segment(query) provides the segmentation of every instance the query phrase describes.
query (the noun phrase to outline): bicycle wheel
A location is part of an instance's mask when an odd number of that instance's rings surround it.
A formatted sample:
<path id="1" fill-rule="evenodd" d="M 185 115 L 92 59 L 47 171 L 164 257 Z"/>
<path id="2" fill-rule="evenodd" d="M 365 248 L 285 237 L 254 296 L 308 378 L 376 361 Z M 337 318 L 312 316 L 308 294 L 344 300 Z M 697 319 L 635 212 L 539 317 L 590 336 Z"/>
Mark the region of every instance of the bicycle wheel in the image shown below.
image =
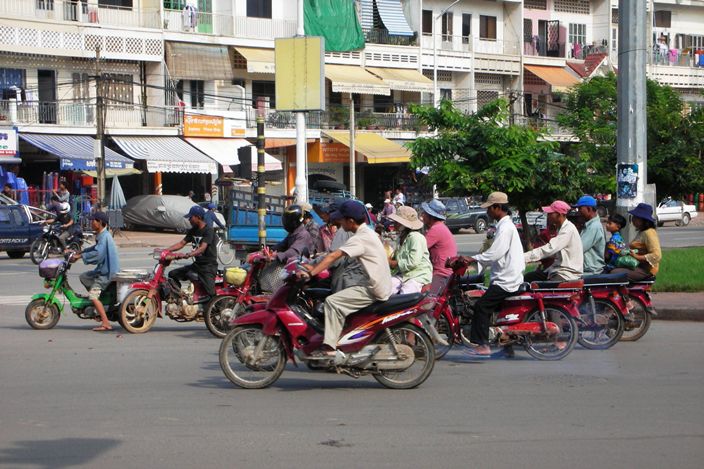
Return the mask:
<path id="1" fill-rule="evenodd" d="M 235 249 L 233 249 L 229 242 L 224 240 L 220 239 L 217 244 L 217 254 L 219 262 L 225 266 L 230 265 L 234 262 L 235 258 Z"/>

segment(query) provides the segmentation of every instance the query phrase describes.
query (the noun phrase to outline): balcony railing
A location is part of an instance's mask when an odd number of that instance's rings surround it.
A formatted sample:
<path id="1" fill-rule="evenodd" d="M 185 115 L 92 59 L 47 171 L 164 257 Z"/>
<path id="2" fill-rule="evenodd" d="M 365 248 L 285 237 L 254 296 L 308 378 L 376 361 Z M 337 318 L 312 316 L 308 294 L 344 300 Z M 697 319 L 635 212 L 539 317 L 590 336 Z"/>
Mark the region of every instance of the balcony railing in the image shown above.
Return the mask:
<path id="1" fill-rule="evenodd" d="M 584 46 L 572 46 L 570 50 L 568 50 L 568 58 L 582 60 L 586 59 L 587 56 L 595 54 L 609 54 L 609 49 L 608 45 L 588 45 Z"/>
<path id="2" fill-rule="evenodd" d="M 528 41 L 524 41 L 523 48 L 524 55 L 547 57 L 559 57 L 564 58 L 566 57 L 565 52 L 566 48 L 564 43 L 552 44 L 547 44 L 544 38 Z"/>
<path id="3" fill-rule="evenodd" d="M 392 35 L 385 29 L 371 29 L 364 32 L 366 43 L 375 44 L 411 46 L 417 46 L 417 35 L 410 36 Z"/>
<path id="4" fill-rule="evenodd" d="M 417 117 L 404 113 L 386 113 L 367 111 L 357 112 L 355 117 L 357 130 L 395 130 L 418 131 L 420 125 Z M 306 127 L 313 129 L 349 129 L 349 108 L 341 107 L 334 107 L 329 110 L 322 112 L 310 112 L 306 114 Z M 296 124 L 295 114 L 291 112 L 277 111 L 272 109 L 266 112 L 265 128 L 284 129 L 295 129 Z M 256 109 L 248 108 L 247 113 L 247 128 L 256 127 Z"/>
<path id="5" fill-rule="evenodd" d="M 296 20 L 278 19 L 269 19 L 238 16 L 234 18 L 234 35 L 237 37 L 259 39 L 270 39 L 295 36 L 297 27 Z"/>
<path id="6" fill-rule="evenodd" d="M 166 9 L 164 12 L 163 28 L 170 31 L 191 32 L 195 32 L 203 34 L 209 34 L 221 36 L 233 36 L 234 32 L 233 25 L 233 17 L 230 15 L 219 14 L 199 11 L 192 16 L 186 15 L 180 10 L 172 10 Z"/>
<path id="7" fill-rule="evenodd" d="M 496 39 L 481 38 L 472 36 L 453 36 L 436 34 L 434 39 L 430 34 L 425 33 L 422 37 L 422 45 L 424 49 L 433 49 L 435 43 L 439 51 L 472 52 L 484 54 L 519 55 L 520 51 L 519 43 L 515 41 Z"/>
<path id="8" fill-rule="evenodd" d="M 676 49 L 672 49 L 662 50 L 658 49 L 649 54 L 648 55 L 648 63 L 652 65 L 659 65 L 679 67 L 704 67 L 704 50 L 694 50 L 690 49 L 685 51 L 681 51 Z"/>

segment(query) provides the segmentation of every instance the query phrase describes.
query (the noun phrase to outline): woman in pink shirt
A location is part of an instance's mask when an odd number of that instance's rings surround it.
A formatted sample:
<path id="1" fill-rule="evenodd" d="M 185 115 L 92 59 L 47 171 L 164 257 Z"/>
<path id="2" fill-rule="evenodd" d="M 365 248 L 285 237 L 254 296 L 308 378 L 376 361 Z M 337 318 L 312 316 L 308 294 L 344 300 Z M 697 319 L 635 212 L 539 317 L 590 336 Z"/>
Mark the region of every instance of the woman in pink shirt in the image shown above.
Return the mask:
<path id="1" fill-rule="evenodd" d="M 433 267 L 433 278 L 431 292 L 439 292 L 444 286 L 447 280 L 452 273 L 452 269 L 445 266 L 447 259 L 453 257 L 457 256 L 457 246 L 453 235 L 444 223 L 446 210 L 445 206 L 437 198 L 430 201 L 422 203 L 422 219 L 426 229 L 426 240 L 431 262 Z"/>

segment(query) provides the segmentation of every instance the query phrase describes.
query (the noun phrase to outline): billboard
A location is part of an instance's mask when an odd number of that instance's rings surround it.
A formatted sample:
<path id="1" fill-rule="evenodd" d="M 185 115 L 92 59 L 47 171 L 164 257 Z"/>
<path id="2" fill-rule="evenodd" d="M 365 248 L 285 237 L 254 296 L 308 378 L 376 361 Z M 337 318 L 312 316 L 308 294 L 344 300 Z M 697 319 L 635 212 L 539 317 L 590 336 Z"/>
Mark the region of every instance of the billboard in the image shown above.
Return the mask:
<path id="1" fill-rule="evenodd" d="M 304 111 L 325 110 L 324 44 L 324 37 L 299 37 L 297 38 L 281 38 L 275 40 L 275 76 L 276 110 L 281 111 Z"/>

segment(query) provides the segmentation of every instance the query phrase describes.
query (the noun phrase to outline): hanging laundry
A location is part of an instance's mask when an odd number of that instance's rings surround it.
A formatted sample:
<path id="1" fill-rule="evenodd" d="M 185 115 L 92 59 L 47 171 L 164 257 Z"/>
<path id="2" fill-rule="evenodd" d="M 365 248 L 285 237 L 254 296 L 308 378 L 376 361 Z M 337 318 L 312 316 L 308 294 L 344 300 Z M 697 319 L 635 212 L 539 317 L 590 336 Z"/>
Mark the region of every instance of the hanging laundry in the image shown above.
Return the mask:
<path id="1" fill-rule="evenodd" d="M 184 29 L 189 29 L 191 30 L 196 28 L 198 24 L 198 8 L 197 4 L 193 1 L 190 0 L 185 3 L 182 14 L 183 23 Z"/>

